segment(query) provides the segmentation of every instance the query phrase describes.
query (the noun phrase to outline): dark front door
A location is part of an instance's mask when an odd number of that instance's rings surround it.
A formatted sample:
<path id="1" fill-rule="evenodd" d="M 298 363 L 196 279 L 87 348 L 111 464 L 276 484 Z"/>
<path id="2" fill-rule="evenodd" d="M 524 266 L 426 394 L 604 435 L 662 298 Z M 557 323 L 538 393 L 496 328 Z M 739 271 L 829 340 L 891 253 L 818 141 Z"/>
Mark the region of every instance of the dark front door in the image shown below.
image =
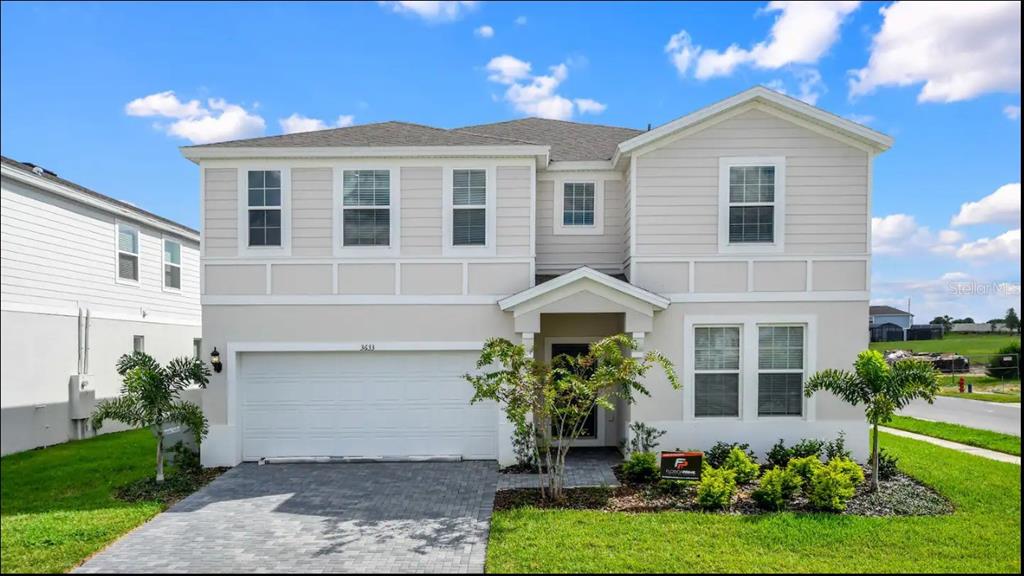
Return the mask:
<path id="1" fill-rule="evenodd" d="M 589 349 L 589 344 L 583 343 L 553 343 L 551 347 L 551 358 L 553 363 L 558 356 L 564 355 L 573 356 L 587 355 Z M 596 439 L 598 431 L 597 426 L 598 410 L 596 407 L 585 420 L 582 432 L 578 439 Z"/>

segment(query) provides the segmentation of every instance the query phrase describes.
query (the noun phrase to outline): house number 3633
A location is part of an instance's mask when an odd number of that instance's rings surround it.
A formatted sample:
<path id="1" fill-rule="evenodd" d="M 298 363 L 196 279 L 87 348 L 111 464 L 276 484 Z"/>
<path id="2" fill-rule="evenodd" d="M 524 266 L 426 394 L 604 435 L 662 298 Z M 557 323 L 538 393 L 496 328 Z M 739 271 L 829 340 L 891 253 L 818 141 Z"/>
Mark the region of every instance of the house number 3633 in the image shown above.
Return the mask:
<path id="1" fill-rule="evenodd" d="M 366 352 L 371 352 L 375 350 L 375 345 L 373 344 L 362 344 L 360 350 Z"/>

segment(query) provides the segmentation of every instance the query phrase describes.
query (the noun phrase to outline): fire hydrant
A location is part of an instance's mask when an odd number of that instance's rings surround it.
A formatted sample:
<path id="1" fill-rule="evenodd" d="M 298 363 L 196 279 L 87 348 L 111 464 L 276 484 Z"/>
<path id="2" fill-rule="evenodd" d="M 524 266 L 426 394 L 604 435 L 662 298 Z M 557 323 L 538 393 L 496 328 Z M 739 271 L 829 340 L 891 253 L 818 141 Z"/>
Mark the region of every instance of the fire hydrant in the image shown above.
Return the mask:
<path id="1" fill-rule="evenodd" d="M 958 383 L 959 391 L 960 393 L 964 393 L 965 389 L 965 377 L 961 376 Z"/>

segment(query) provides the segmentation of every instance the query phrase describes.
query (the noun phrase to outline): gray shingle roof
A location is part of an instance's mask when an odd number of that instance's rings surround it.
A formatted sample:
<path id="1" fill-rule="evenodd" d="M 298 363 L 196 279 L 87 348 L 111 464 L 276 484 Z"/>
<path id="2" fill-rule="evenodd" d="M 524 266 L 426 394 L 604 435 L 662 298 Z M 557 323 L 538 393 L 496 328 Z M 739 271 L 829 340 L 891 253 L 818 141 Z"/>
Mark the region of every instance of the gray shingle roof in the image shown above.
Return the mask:
<path id="1" fill-rule="evenodd" d="M 0 156 L 0 163 L 27 172 L 31 172 L 44 179 L 73 189 L 89 196 L 109 202 L 126 209 L 155 219 L 174 226 L 198 236 L 198 231 L 175 221 L 158 215 L 140 208 L 130 203 L 113 198 L 90 189 L 71 181 L 60 177 L 55 173 L 43 168 L 42 174 L 36 173 L 33 169 L 35 165 L 17 161 L 5 156 Z"/>
<path id="2" fill-rule="evenodd" d="M 890 306 L 882 305 L 874 305 L 869 307 L 869 314 L 873 316 L 876 315 L 910 315 L 909 313 Z"/>
<path id="3" fill-rule="evenodd" d="M 551 147 L 552 161 L 581 160 L 608 160 L 613 156 L 618 144 L 641 133 L 633 129 L 537 118 L 526 118 L 517 120 L 449 129 L 443 129 L 423 125 L 394 121 L 315 131 L 247 139 L 200 145 L 204 147 L 366 147 L 547 145 Z"/>
<path id="4" fill-rule="evenodd" d="M 458 128 L 454 132 L 468 132 L 522 140 L 551 145 L 551 161 L 607 160 L 612 158 L 619 143 L 631 139 L 643 132 L 634 129 L 538 118 L 530 118 Z"/>

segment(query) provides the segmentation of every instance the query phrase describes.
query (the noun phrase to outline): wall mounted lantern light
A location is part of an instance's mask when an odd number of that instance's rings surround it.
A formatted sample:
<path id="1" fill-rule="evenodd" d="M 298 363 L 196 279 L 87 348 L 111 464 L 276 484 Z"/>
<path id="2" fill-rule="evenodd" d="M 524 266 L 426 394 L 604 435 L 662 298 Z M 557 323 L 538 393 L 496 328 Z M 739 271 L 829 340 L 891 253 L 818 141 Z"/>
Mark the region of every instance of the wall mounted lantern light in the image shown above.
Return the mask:
<path id="1" fill-rule="evenodd" d="M 215 346 L 210 355 L 210 361 L 213 368 L 215 372 L 219 373 L 222 371 L 223 367 L 221 360 L 220 353 Z"/>

